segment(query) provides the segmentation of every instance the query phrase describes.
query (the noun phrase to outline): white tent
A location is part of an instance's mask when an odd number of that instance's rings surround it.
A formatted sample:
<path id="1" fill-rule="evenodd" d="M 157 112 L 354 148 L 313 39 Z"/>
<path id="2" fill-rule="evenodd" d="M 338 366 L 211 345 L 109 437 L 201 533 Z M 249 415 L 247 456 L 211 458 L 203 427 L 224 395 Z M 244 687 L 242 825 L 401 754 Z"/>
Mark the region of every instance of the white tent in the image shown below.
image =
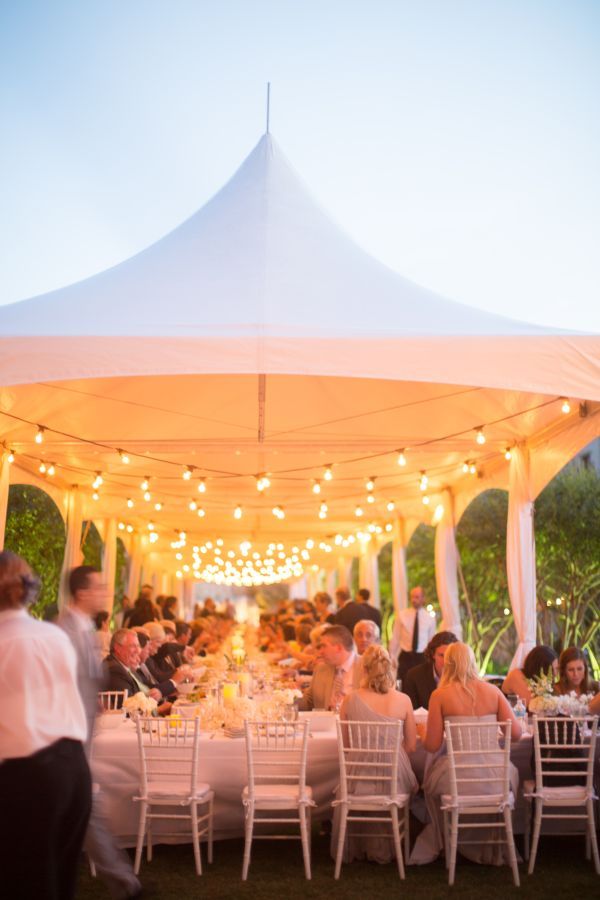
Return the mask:
<path id="1" fill-rule="evenodd" d="M 10 479 L 50 483 L 38 470 L 41 460 L 57 464 L 50 491 L 65 504 L 75 485 L 81 516 L 129 524 L 140 535 L 140 552 L 146 548 L 146 569 L 206 573 L 206 559 L 220 571 L 247 540 L 262 560 L 269 543 L 284 544 L 276 553 L 309 567 L 343 568 L 343 558 L 361 548 L 364 574 L 372 570 L 372 549 L 393 534 L 407 539 L 418 520 L 430 521 L 433 509 L 453 522 L 481 489 L 509 485 L 508 446 L 525 468 L 519 487 L 529 502 L 573 454 L 600 432 L 600 336 L 559 332 L 499 317 L 447 300 L 404 279 L 363 252 L 319 209 L 269 134 L 264 136 L 231 180 L 206 206 L 162 240 L 120 265 L 69 287 L 0 309 L 0 438 L 16 455 Z M 212 542 L 195 571 L 190 547 Z M 170 548 L 171 538 L 182 529 L 188 534 L 186 548 Z M 255 476 L 268 473 L 272 486 L 258 493 Z M 151 500 L 143 501 L 139 481 L 149 475 Z M 91 485 L 98 471 L 104 479 L 95 502 Z M 47 429 L 41 446 L 33 441 L 38 424 Z M 149 522 L 159 540 L 146 546 Z M 371 504 L 364 484 L 375 477 Z M 476 443 L 476 430 L 482 425 L 486 442 Z M 571 413 L 562 413 L 563 396 L 570 399 Z M 427 491 L 420 490 L 421 472 L 427 472 Z M 407 466 L 398 466 L 399 450 L 404 449 Z M 199 478 L 206 478 L 206 493 L 198 493 Z M 132 462 L 123 464 L 118 449 L 126 451 Z M 217 545 L 223 564 L 212 562 Z M 320 480 L 321 494 L 313 494 L 314 480 Z M 462 471 L 467 460 L 477 476 Z M 189 504 L 203 506 L 203 518 Z M 232 517 L 238 503 L 242 518 Z M 191 466 L 191 480 L 181 476 Z"/>

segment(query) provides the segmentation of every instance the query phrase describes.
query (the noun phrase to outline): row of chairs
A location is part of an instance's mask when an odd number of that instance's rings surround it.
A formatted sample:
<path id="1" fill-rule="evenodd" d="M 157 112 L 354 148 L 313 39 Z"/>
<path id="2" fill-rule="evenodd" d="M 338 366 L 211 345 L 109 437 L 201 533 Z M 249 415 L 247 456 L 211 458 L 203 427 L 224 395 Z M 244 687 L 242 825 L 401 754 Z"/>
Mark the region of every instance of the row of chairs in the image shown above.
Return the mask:
<path id="1" fill-rule="evenodd" d="M 454 883 L 459 835 L 463 829 L 477 829 L 477 843 L 505 843 L 515 885 L 520 885 L 511 816 L 515 799 L 510 788 L 510 723 L 446 723 L 445 728 L 451 790 L 440 798 L 444 819 L 445 856 L 450 885 Z M 242 879 L 247 879 L 253 839 L 301 839 L 306 879 L 311 877 L 310 845 L 312 790 L 306 783 L 308 723 L 245 722 L 245 733 L 248 782 L 242 794 L 245 816 L 245 838 Z M 140 814 L 134 869 L 138 873 L 145 841 L 148 861 L 152 858 L 152 823 L 158 818 L 170 820 L 190 819 L 197 875 L 202 873 L 200 839 L 206 836 L 209 864 L 213 855 L 213 790 L 198 777 L 200 731 L 198 720 L 140 718 L 136 721 L 140 760 Z M 399 790 L 398 758 L 402 739 L 402 722 L 338 722 L 340 784 L 334 806 L 339 807 L 339 824 L 334 877 L 339 878 L 348 828 L 357 823 L 387 823 L 394 846 L 400 879 L 405 877 L 402 843 L 407 856 L 409 847 L 409 795 Z M 534 807 L 532 846 L 529 853 L 530 815 L 526 828 L 525 856 L 533 873 L 543 819 L 564 818 L 586 820 L 586 856 L 592 853 L 596 872 L 600 874 L 594 812 L 593 770 L 598 721 L 597 717 L 572 719 L 554 718 L 535 719 L 534 739 L 536 779 L 524 785 L 529 810 Z M 260 825 L 285 825 L 284 832 L 260 834 Z M 497 827 L 504 828 L 504 836 L 498 840 Z M 291 834 L 289 825 L 300 826 Z"/>

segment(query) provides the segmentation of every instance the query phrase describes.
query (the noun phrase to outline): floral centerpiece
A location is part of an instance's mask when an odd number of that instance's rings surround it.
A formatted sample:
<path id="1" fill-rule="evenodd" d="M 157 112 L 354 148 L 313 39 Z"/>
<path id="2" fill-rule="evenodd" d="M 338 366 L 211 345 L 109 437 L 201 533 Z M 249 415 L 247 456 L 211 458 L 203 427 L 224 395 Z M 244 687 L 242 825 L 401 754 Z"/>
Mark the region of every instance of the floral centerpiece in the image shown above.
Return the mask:
<path id="1" fill-rule="evenodd" d="M 151 715 L 157 710 L 157 701 L 140 691 L 124 700 L 123 707 L 130 715 L 134 716 L 138 714 L 145 715 Z"/>
<path id="2" fill-rule="evenodd" d="M 271 695 L 260 702 L 259 707 L 259 713 L 262 718 L 269 720 L 283 720 L 287 718 L 287 711 L 293 707 L 295 700 L 300 698 L 302 695 L 301 691 L 292 688 L 276 689 Z"/>
<path id="3" fill-rule="evenodd" d="M 589 711 L 589 704 L 594 694 L 584 694 L 578 695 L 573 691 L 567 694 L 554 694 L 554 682 L 551 674 L 543 674 L 529 679 L 529 685 L 532 695 L 532 699 L 529 704 L 529 712 L 545 716 L 565 716 L 574 717 L 586 715 Z"/>

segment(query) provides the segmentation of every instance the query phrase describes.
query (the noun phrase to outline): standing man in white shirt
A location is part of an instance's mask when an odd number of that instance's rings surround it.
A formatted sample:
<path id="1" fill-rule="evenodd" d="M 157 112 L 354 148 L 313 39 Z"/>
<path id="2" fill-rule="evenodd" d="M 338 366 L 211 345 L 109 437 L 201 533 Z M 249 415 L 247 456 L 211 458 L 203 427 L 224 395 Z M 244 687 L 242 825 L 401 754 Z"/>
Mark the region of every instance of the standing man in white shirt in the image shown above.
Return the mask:
<path id="1" fill-rule="evenodd" d="M 422 586 L 415 586 L 410 593 L 410 607 L 400 611 L 396 618 L 391 645 L 395 650 L 399 646 L 397 678 L 403 680 L 408 670 L 424 661 L 424 651 L 436 630 L 436 619 L 425 609 L 425 594 Z"/>
<path id="2" fill-rule="evenodd" d="M 5 551 L 0 553 L 0 694 L 3 699 L 0 720 L 0 863 L 2 894 L 8 898 L 43 898 L 47 900 L 72 900 L 75 894 L 80 857 L 91 807 L 91 777 L 83 745 L 87 736 L 86 716 L 76 681 L 76 655 L 68 637 L 56 626 L 38 621 L 28 614 L 27 607 L 37 596 L 39 582 L 25 561 L 15 554 Z"/>

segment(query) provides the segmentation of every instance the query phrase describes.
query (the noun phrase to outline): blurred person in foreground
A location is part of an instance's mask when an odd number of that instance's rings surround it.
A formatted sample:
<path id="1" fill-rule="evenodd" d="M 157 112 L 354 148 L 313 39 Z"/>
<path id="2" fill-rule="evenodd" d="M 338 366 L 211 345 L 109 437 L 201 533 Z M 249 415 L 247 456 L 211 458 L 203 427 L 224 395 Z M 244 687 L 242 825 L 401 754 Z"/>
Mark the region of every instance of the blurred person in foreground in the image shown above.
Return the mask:
<path id="1" fill-rule="evenodd" d="M 59 615 L 58 624 L 69 637 L 77 657 L 77 682 L 87 719 L 86 753 L 89 760 L 95 719 L 98 712 L 98 691 L 103 688 L 104 678 L 102 667 L 97 652 L 96 635 L 93 624 L 98 615 L 105 609 L 107 602 L 107 591 L 100 572 L 91 566 L 83 565 L 73 569 L 69 576 L 70 603 Z M 112 897 L 118 900 L 139 896 L 141 887 L 126 853 L 119 849 L 110 830 L 108 820 L 102 806 L 102 799 L 100 793 L 94 793 L 91 813 L 84 845 L 84 849 L 95 865 L 98 876 L 106 885 Z"/>
<path id="2" fill-rule="evenodd" d="M 70 900 L 74 898 L 81 853 L 91 808 L 91 776 L 84 749 L 87 733 L 86 715 L 77 684 L 77 660 L 71 641 L 60 628 L 34 619 L 26 611 L 39 592 L 39 582 L 25 561 L 14 553 L 0 551 L 0 690 L 4 701 L 0 723 L 0 863 L 2 895 L 8 899 Z"/>

